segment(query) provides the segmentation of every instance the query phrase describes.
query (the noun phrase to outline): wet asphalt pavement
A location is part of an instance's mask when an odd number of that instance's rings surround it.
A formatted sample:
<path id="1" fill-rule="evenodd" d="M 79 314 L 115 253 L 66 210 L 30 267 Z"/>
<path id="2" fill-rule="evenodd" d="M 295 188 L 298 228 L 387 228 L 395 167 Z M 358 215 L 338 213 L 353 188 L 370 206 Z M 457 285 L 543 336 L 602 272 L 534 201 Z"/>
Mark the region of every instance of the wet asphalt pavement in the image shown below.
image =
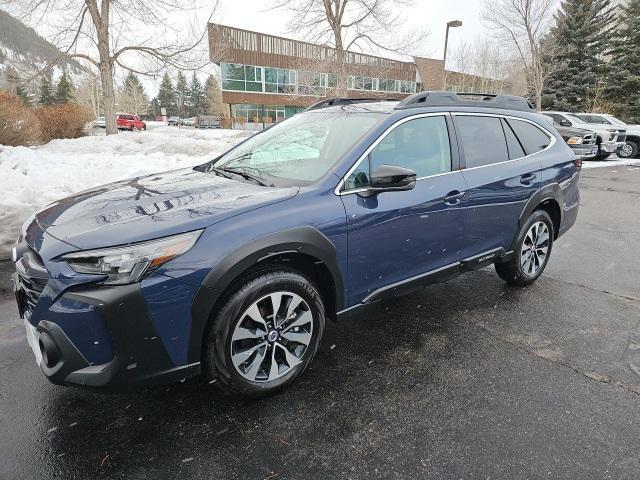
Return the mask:
<path id="1" fill-rule="evenodd" d="M 0 479 L 180 478 L 185 479 L 298 479 L 443 478 L 524 479 L 541 478 L 618 479 L 640 477 L 640 168 L 620 167 L 582 171 L 582 205 L 577 225 L 555 244 L 549 267 L 540 281 L 525 290 L 506 286 L 489 268 L 378 306 L 348 322 L 329 325 L 314 364 L 293 387 L 274 397 L 258 401 L 237 401 L 222 397 L 212 386 L 192 383 L 160 387 L 127 394 L 103 394 L 50 385 L 36 366 L 8 288 L 9 262 L 0 262 Z"/>

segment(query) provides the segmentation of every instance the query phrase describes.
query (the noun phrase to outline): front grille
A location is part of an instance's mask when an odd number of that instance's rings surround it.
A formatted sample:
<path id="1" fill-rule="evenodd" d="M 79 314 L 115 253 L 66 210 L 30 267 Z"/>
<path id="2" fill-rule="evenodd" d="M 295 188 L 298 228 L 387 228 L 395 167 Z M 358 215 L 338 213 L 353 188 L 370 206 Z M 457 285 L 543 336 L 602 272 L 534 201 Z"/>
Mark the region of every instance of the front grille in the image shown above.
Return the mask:
<path id="1" fill-rule="evenodd" d="M 25 315 L 30 316 L 34 309 L 48 281 L 48 273 L 39 255 L 34 251 L 30 249 L 23 254 L 23 255 L 16 263 L 17 283 L 17 294 L 19 303 L 22 303 Z"/>
<path id="2" fill-rule="evenodd" d="M 618 136 L 617 141 L 620 142 L 624 142 L 626 138 L 626 135 L 623 133 L 619 133 Z"/>
<path id="3" fill-rule="evenodd" d="M 583 136 L 583 142 L 581 143 L 588 145 L 592 145 L 596 143 L 596 139 L 595 135 L 591 134 L 587 134 Z"/>

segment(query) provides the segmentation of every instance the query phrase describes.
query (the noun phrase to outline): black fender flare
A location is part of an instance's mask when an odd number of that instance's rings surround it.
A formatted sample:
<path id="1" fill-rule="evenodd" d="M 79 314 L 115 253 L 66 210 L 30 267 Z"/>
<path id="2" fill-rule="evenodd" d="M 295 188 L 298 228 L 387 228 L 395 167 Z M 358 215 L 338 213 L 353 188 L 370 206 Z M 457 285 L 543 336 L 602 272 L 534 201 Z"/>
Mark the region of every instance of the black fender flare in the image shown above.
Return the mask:
<path id="1" fill-rule="evenodd" d="M 215 265 L 206 276 L 195 296 L 191 308 L 192 324 L 189 342 L 189 363 L 199 362 L 201 358 L 202 339 L 213 309 L 216 303 L 227 288 L 236 279 L 245 271 L 254 265 L 273 257 L 284 254 L 305 254 L 315 258 L 326 266 L 331 274 L 335 286 L 336 312 L 344 308 L 344 282 L 338 264 L 335 245 L 323 234 L 315 228 L 310 226 L 305 226 L 280 231 L 259 238 L 235 250 Z"/>
<path id="2" fill-rule="evenodd" d="M 560 226 L 562 223 L 562 215 L 563 195 L 561 187 L 558 183 L 552 183 L 542 187 L 531 196 L 525 205 L 518 219 L 518 232 L 538 205 L 549 200 L 553 200 L 557 202 L 560 207 Z M 518 237 L 518 233 L 517 232 L 511 246 L 511 250 L 515 250 L 515 243 Z M 557 235 L 558 232 L 553 232 Z"/>

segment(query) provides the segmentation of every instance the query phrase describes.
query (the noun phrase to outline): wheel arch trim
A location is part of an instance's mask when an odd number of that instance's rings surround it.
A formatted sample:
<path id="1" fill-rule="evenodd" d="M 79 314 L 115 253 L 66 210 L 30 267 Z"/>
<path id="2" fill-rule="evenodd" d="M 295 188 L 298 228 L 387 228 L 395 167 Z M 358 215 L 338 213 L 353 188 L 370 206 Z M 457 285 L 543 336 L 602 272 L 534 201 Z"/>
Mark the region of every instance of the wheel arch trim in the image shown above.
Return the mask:
<path id="1" fill-rule="evenodd" d="M 558 204 L 560 213 L 559 224 L 560 228 L 562 224 L 562 209 L 563 195 L 561 186 L 557 183 L 551 183 L 540 188 L 537 192 L 532 195 L 526 204 L 521 213 L 518 220 L 518 230 L 511 245 L 511 249 L 515 250 L 518 235 L 522 227 L 529 217 L 536 209 L 539 205 L 547 201 L 552 200 Z M 558 227 L 558 231 L 554 232 L 554 235 L 557 236 L 560 229 Z"/>
<path id="2" fill-rule="evenodd" d="M 338 264 L 336 247 L 327 237 L 314 227 L 304 226 L 273 233 L 259 238 L 235 250 L 219 261 L 209 272 L 203 281 L 194 298 L 191 308 L 192 325 L 189 341 L 189 362 L 200 361 L 202 350 L 202 341 L 211 313 L 225 291 L 240 275 L 251 267 L 264 261 L 280 255 L 291 254 L 302 254 L 313 257 L 326 266 L 332 277 L 335 287 L 335 295 L 336 311 L 343 309 L 345 300 L 343 276 Z"/>

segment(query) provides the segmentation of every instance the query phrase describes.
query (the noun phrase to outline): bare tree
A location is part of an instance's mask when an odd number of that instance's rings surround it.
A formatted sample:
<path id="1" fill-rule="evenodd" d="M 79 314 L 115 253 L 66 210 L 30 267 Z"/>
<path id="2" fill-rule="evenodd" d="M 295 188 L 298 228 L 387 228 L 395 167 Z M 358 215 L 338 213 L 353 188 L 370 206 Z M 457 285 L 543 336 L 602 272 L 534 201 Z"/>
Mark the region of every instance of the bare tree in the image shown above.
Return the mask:
<path id="1" fill-rule="evenodd" d="M 543 60 L 543 53 L 542 42 L 549 30 L 553 17 L 553 13 L 556 8 L 557 0 L 483 0 L 484 10 L 482 16 L 484 23 L 495 32 L 500 39 L 510 42 L 516 49 L 525 71 L 528 86 L 535 98 L 536 108 L 541 110 L 543 88 L 545 81 L 549 74 L 549 64 Z M 548 58 L 550 45 L 545 45 L 544 55 Z"/>
<path id="2" fill-rule="evenodd" d="M 303 32 L 308 41 L 333 46 L 336 51 L 336 62 L 340 72 L 346 61 L 346 51 L 363 51 L 367 49 L 404 54 L 408 54 L 422 47 L 428 35 L 428 31 L 418 29 L 406 30 L 407 17 L 404 13 L 406 7 L 413 5 L 413 0 L 271 0 L 274 8 L 287 9 L 292 15 L 288 26 L 290 31 Z M 346 90 L 346 78 L 340 74 L 338 90 Z"/>
<path id="3" fill-rule="evenodd" d="M 155 74 L 168 66 L 188 70 L 208 63 L 208 56 L 198 50 L 206 34 L 206 22 L 198 27 L 194 24 L 185 29 L 172 22 L 174 18 L 182 17 L 177 13 L 194 12 L 200 7 L 199 0 L 0 0 L 0 4 L 9 4 L 19 11 L 26 22 L 44 24 L 47 31 L 51 32 L 51 40 L 66 56 L 85 61 L 99 71 L 107 134 L 117 134 L 114 80 L 116 67 L 142 74 Z M 202 1 L 211 8 L 210 20 L 218 5 L 218 0 Z M 51 68 L 59 59 L 53 59 L 45 69 Z"/>

